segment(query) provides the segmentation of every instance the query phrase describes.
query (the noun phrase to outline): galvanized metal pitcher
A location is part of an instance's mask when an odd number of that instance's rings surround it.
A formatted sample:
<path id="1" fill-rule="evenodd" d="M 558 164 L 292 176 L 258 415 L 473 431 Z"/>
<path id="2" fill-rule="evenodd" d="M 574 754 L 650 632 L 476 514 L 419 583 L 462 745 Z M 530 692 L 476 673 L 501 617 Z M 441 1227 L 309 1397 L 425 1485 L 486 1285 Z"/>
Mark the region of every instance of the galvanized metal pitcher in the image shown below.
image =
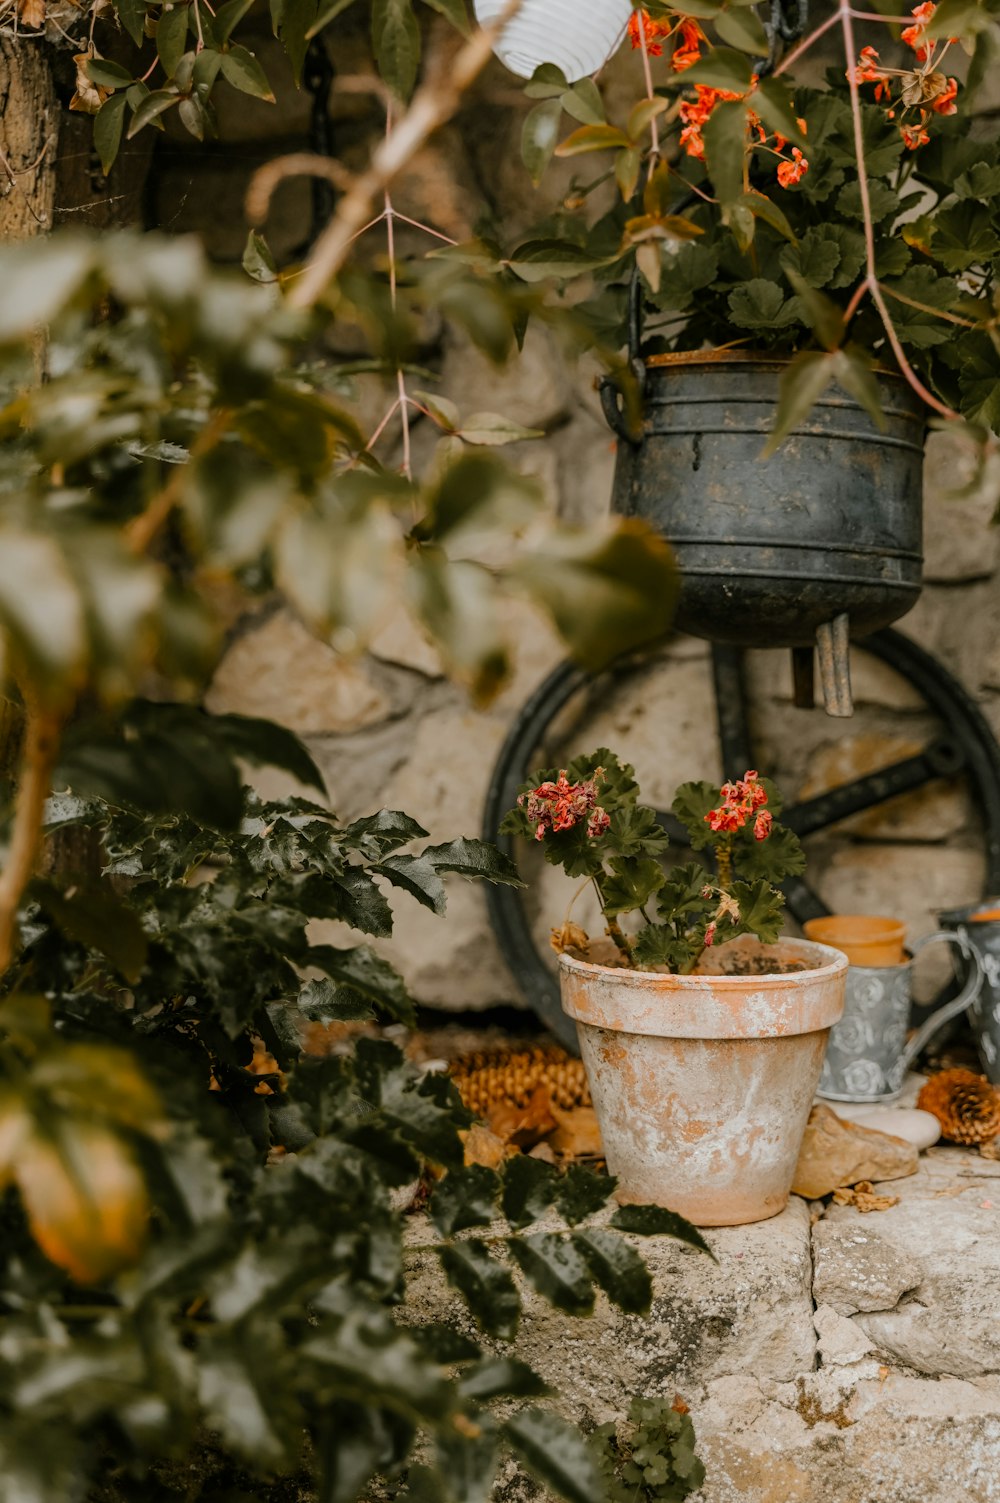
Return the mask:
<path id="1" fill-rule="evenodd" d="M 842 1019 L 832 1028 L 817 1094 L 832 1100 L 855 1102 L 889 1101 L 899 1094 L 907 1070 L 931 1038 L 949 1020 L 976 1004 L 983 981 L 983 968 L 972 942 L 960 933 L 941 929 L 913 945 L 910 959 L 900 965 L 876 967 L 850 966 L 847 975 L 845 1007 Z M 907 1044 L 913 964 L 917 953 L 934 942 L 948 942 L 960 950 L 965 962 L 966 976 L 959 995 L 935 1011 Z M 997 966 L 1000 975 L 1000 927 L 997 923 Z"/>
<path id="2" fill-rule="evenodd" d="M 940 913 L 938 917 L 943 926 L 971 946 L 981 966 L 983 981 L 970 1015 L 983 1068 L 992 1084 L 1000 1086 L 1000 919 L 977 917 L 979 913 L 986 911 L 981 903 L 970 907 Z"/>

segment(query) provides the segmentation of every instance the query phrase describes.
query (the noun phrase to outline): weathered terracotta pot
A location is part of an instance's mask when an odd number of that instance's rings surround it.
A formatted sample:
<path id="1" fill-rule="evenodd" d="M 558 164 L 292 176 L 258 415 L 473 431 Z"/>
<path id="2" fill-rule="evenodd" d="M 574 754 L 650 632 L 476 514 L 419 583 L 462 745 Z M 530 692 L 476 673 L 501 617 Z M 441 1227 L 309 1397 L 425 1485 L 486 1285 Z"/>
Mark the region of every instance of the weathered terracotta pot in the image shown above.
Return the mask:
<path id="1" fill-rule="evenodd" d="M 841 951 L 803 940 L 783 939 L 770 948 L 742 938 L 719 950 L 773 954 L 778 962 L 805 961 L 809 969 L 784 974 L 679 976 L 601 967 L 563 955 L 560 959 L 562 1006 L 575 1021 L 610 1173 L 617 1175 L 619 1201 L 662 1204 L 701 1226 L 744 1224 L 777 1215 L 787 1203 L 801 1142 L 819 1078 L 829 1031 L 842 1014 L 848 963 Z"/>

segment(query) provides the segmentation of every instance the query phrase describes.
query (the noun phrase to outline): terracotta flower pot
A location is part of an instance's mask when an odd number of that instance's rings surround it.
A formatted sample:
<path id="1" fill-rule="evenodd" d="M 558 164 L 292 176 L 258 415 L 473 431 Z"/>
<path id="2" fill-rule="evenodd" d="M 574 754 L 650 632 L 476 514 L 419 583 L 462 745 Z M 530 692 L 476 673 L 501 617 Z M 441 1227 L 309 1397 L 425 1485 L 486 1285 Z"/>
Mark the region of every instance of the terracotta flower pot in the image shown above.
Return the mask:
<path id="1" fill-rule="evenodd" d="M 866 967 L 883 967 L 901 965 L 904 959 L 905 924 L 901 921 L 890 917 L 847 914 L 833 914 L 809 920 L 802 926 L 807 939 L 836 948 L 846 954 L 851 965 Z"/>
<path id="2" fill-rule="evenodd" d="M 767 948 L 748 937 L 720 947 L 720 953 L 767 954 L 781 963 L 806 962 L 807 969 L 782 974 L 681 976 L 601 967 L 563 955 L 559 965 L 563 1008 L 575 1021 L 610 1172 L 618 1177 L 618 1200 L 664 1205 L 702 1226 L 743 1224 L 777 1215 L 787 1203 L 801 1142 L 819 1078 L 829 1030 L 843 1013 L 847 958 L 837 950 L 806 941 L 785 939 Z"/>

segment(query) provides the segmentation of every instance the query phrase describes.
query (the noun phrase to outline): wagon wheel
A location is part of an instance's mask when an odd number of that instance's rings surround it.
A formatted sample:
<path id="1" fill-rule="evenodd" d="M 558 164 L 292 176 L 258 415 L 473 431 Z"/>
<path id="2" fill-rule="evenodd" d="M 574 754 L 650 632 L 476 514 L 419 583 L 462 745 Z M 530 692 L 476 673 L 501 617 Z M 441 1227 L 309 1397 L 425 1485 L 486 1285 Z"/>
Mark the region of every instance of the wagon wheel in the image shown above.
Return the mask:
<path id="1" fill-rule="evenodd" d="M 818 796 L 785 806 L 781 819 L 802 837 L 816 834 L 846 818 L 938 779 L 965 773 L 973 797 L 982 814 L 986 865 L 985 894 L 1000 893 L 1000 749 L 972 696 L 933 657 L 900 633 L 886 628 L 859 645 L 910 682 L 945 726 L 921 751 Z M 526 779 L 547 731 L 572 698 L 594 680 L 572 663 L 563 663 L 542 683 L 522 708 L 501 750 L 487 796 L 483 834 L 513 857 L 514 838 L 497 835 L 498 823 L 515 801 L 519 785 Z M 529 1005 L 562 1042 L 575 1051 L 575 1030 L 560 1007 L 558 982 L 537 949 L 521 894 L 509 888 L 492 888 L 487 893 L 491 923 L 498 942 Z M 723 766 L 731 773 L 756 764 L 748 725 L 742 651 L 714 644 L 712 658 L 717 720 Z M 800 878 L 784 885 L 788 909 L 799 923 L 829 911 L 815 892 Z M 684 833 L 671 814 L 661 812 L 658 817 L 673 839 L 684 844 Z"/>

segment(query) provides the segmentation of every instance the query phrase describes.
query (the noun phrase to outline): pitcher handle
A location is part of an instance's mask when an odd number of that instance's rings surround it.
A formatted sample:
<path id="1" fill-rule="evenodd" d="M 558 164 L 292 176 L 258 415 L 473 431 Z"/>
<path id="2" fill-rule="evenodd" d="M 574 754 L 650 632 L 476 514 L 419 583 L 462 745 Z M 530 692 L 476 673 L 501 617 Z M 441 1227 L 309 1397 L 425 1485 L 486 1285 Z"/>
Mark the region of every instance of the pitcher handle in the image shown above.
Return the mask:
<path id="1" fill-rule="evenodd" d="M 905 1069 L 909 1067 L 933 1036 L 946 1023 L 964 1012 L 976 999 L 983 984 L 984 974 L 980 958 L 975 948 L 965 936 L 954 931 L 940 930 L 925 937 L 912 946 L 913 957 L 929 944 L 942 941 L 956 945 L 970 964 L 971 972 L 958 996 L 938 1009 L 927 1019 L 908 1043 L 903 1053 L 903 1061 Z"/>

